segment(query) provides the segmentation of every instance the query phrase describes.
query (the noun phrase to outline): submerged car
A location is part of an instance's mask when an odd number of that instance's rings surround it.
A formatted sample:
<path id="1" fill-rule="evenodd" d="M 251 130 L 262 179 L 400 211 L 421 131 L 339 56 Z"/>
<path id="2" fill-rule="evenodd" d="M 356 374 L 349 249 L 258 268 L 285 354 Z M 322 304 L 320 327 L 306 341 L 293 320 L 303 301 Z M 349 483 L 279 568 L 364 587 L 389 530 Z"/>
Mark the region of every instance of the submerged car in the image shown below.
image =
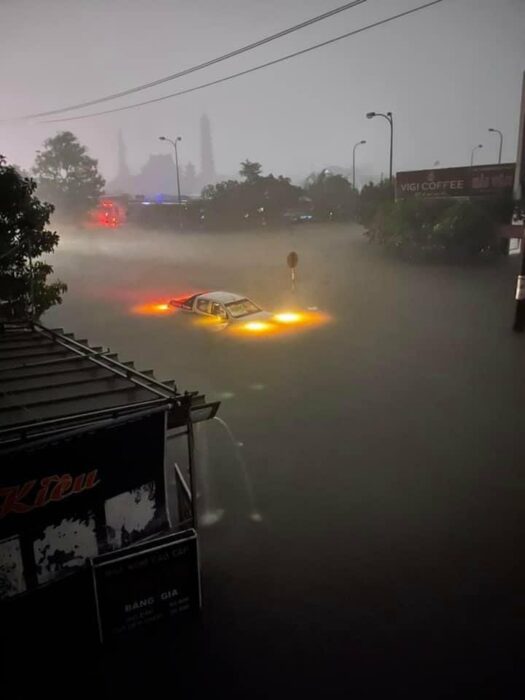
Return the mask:
<path id="1" fill-rule="evenodd" d="M 254 322 L 266 322 L 273 318 L 272 314 L 263 310 L 247 297 L 224 291 L 213 291 L 193 295 L 188 297 L 170 300 L 170 306 L 211 319 L 215 319 L 224 324 Z"/>

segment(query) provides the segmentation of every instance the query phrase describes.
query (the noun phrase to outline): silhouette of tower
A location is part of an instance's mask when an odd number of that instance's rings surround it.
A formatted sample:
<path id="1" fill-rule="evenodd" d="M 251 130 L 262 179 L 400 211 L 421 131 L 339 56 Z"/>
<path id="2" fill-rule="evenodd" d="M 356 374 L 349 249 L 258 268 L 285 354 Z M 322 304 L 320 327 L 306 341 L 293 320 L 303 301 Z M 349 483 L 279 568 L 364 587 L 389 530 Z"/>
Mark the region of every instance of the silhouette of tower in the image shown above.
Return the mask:
<path id="1" fill-rule="evenodd" d="M 130 171 L 127 162 L 127 152 L 122 133 L 122 130 L 119 129 L 118 138 L 118 165 L 117 174 L 115 180 L 119 187 L 124 190 L 129 186 L 131 177 Z"/>
<path id="2" fill-rule="evenodd" d="M 203 114 L 200 121 L 201 137 L 201 170 L 200 177 L 203 186 L 210 184 L 214 184 L 216 180 L 216 175 L 213 154 L 213 149 L 210 124 L 208 116 Z"/>

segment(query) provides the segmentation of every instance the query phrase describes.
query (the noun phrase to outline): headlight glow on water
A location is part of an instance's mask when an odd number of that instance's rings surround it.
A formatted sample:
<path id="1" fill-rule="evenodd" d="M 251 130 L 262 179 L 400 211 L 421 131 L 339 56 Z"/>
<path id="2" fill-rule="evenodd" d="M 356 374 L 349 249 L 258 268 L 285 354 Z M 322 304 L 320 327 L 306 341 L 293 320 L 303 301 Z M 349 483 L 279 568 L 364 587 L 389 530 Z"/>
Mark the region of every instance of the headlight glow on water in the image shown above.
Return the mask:
<path id="1" fill-rule="evenodd" d="M 282 312 L 274 315 L 274 319 L 281 323 L 291 324 L 300 322 L 303 318 L 302 314 L 295 312 Z"/>
<path id="2" fill-rule="evenodd" d="M 136 305 L 131 309 L 132 313 L 140 315 L 148 315 L 153 316 L 164 315 L 170 313 L 172 313 L 176 310 L 166 303 L 151 302 Z"/>
<path id="3" fill-rule="evenodd" d="M 271 324 L 265 322 L 257 321 L 254 321 L 243 324 L 243 328 L 249 331 L 254 332 L 263 332 L 267 330 L 271 327 Z"/>

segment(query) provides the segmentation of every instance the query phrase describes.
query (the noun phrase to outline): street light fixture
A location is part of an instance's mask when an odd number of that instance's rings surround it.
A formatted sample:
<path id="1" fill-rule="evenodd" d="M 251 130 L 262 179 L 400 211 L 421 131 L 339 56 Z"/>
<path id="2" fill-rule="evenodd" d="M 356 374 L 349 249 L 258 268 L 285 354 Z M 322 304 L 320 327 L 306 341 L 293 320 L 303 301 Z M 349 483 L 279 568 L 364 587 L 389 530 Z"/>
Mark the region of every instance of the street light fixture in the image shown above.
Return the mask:
<path id="1" fill-rule="evenodd" d="M 499 136 L 499 149 L 498 164 L 501 164 L 502 153 L 503 139 L 503 135 L 501 131 L 497 129 L 493 128 L 489 128 L 488 131 L 490 132 L 497 133 Z"/>
<path id="2" fill-rule="evenodd" d="M 471 168 L 473 166 L 474 158 L 475 151 L 484 147 L 483 146 L 482 144 L 477 144 L 479 145 L 474 146 L 471 151 L 471 157 L 470 164 Z"/>
<path id="3" fill-rule="evenodd" d="M 174 141 L 164 136 L 160 136 L 158 140 L 170 142 L 174 147 L 175 155 L 176 171 L 177 181 L 178 203 L 180 206 L 181 202 L 180 178 L 179 171 L 178 154 L 177 143 L 182 141 L 182 137 L 178 136 Z"/>
<path id="4" fill-rule="evenodd" d="M 382 113 L 373 112 L 369 112 L 365 115 L 369 120 L 377 116 L 385 118 L 389 122 L 390 128 L 390 161 L 389 174 L 390 184 L 393 185 L 393 116 L 392 112 Z"/>
<path id="5" fill-rule="evenodd" d="M 353 188 L 355 191 L 355 156 L 356 148 L 361 145 L 366 144 L 366 140 L 361 140 L 354 145 L 353 150 L 353 155 L 352 176 L 352 180 Z"/>

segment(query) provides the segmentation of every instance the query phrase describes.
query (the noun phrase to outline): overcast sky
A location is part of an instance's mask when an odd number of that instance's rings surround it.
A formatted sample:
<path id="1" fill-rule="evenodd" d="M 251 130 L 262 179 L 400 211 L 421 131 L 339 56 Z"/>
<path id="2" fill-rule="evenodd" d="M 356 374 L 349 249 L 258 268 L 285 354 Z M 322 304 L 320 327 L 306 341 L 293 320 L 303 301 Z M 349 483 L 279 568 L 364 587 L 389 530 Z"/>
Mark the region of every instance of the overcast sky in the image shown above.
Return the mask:
<path id="1" fill-rule="evenodd" d="M 28 169 L 44 139 L 62 129 L 72 130 L 97 158 L 104 176 L 109 179 L 116 174 L 118 129 L 122 129 L 132 171 L 138 171 L 150 153 L 165 152 L 166 146 L 157 140 L 158 135 L 182 136 L 181 159 L 200 165 L 199 118 L 204 111 L 210 116 L 217 171 L 233 175 L 244 158 L 261 161 L 265 171 L 298 177 L 330 165 L 351 166 L 352 145 L 361 138 L 368 141 L 358 152 L 362 172 L 375 177 L 388 170 L 388 124 L 382 119 L 366 120 L 366 111 L 393 111 L 395 119 L 395 170 L 431 167 L 437 159 L 443 167 L 468 164 L 472 145 L 484 143 L 478 162 L 496 162 L 498 139 L 486 129 L 493 126 L 505 132 L 504 161 L 515 161 L 522 73 L 525 68 L 525 0 L 445 0 L 439 5 L 281 64 L 217 86 L 160 103 L 110 115 L 71 122 L 0 124 L 0 154 Z M 0 0 L 0 75 L 2 118 L 62 107 L 147 82 L 214 57 L 344 3 L 337 0 Z M 172 92 L 236 72 L 416 6 L 426 0 L 369 0 L 360 6 L 212 68 L 99 107 L 119 106 Z"/>

